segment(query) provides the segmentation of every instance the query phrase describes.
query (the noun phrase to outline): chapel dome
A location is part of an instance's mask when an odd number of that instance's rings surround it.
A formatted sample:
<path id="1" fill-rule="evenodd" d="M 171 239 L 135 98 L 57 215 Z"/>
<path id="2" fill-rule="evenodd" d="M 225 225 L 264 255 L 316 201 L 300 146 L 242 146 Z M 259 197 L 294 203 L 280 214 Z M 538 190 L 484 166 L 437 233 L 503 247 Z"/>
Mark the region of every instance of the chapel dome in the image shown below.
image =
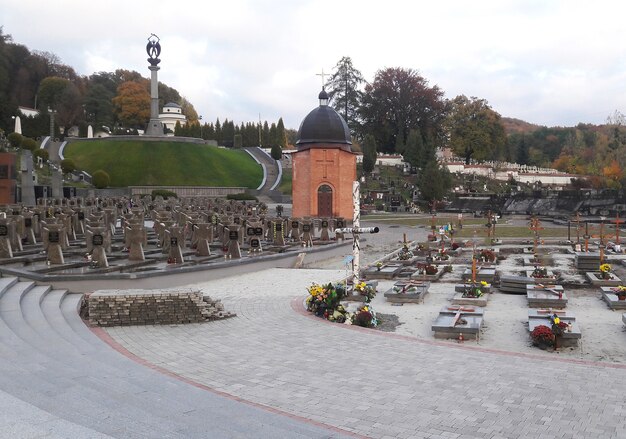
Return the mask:
<path id="1" fill-rule="evenodd" d="M 352 145 L 351 137 L 349 128 L 343 118 L 331 107 L 327 105 L 328 99 L 328 95 L 323 88 L 318 97 L 320 100 L 320 106 L 314 109 L 305 117 L 300 126 L 297 134 L 296 145 L 300 146 L 313 147 L 313 144 L 335 144 Z"/>

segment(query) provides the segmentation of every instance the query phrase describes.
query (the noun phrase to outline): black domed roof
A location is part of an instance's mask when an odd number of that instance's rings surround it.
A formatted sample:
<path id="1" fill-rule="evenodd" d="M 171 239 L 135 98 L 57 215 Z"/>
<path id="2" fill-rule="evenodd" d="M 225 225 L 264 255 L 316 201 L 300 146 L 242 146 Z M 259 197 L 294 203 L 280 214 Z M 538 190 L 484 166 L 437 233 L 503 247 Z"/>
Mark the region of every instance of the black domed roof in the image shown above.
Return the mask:
<path id="1" fill-rule="evenodd" d="M 318 143 L 330 143 L 352 145 L 349 128 L 343 118 L 331 107 L 322 103 L 321 105 L 310 112 L 303 120 L 298 131 L 297 136 L 296 145 L 308 145 Z M 328 100 L 328 96 L 323 89 L 319 96 L 320 101 Z"/>

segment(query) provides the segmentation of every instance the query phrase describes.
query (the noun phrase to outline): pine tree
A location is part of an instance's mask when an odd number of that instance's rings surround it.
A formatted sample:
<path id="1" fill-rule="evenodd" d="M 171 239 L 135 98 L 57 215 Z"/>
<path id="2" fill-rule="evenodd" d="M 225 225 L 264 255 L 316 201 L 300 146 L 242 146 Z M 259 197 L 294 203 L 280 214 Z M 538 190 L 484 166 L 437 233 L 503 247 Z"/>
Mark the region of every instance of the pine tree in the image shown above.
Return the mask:
<path id="1" fill-rule="evenodd" d="M 282 156 L 282 151 L 281 147 L 277 144 L 273 144 L 271 148 L 271 157 L 275 160 L 280 160 Z"/>
<path id="2" fill-rule="evenodd" d="M 283 117 L 280 117 L 277 126 L 277 141 L 279 146 L 283 149 L 287 146 L 287 141 L 284 124 L 282 118 Z"/>
<path id="3" fill-rule="evenodd" d="M 327 82 L 326 87 L 329 94 L 331 105 L 341 114 L 351 130 L 353 137 L 358 124 L 358 109 L 361 103 L 362 92 L 359 88 L 365 81 L 360 71 L 353 67 L 351 57 L 342 57 L 335 67 L 335 70 Z"/>
<path id="4" fill-rule="evenodd" d="M 364 173 L 371 173 L 374 169 L 375 164 L 377 155 L 376 150 L 377 148 L 375 140 L 373 136 L 368 134 L 365 137 L 363 145 L 363 169 Z"/>
<path id="5" fill-rule="evenodd" d="M 426 164 L 419 178 L 418 185 L 420 192 L 422 198 L 429 202 L 442 199 L 446 196 L 450 189 L 452 184 L 452 178 L 446 168 L 440 167 L 436 160 L 432 160 Z"/>

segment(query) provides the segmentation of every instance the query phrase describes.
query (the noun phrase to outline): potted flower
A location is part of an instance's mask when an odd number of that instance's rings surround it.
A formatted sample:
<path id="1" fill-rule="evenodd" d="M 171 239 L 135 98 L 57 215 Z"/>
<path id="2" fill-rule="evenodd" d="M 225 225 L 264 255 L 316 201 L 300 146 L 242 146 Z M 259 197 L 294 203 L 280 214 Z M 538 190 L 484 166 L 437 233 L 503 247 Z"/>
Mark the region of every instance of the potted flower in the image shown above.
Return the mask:
<path id="1" fill-rule="evenodd" d="M 424 269 L 426 275 L 434 275 L 438 272 L 438 268 L 435 265 L 429 264 L 427 265 L 426 265 Z"/>
<path id="2" fill-rule="evenodd" d="M 618 300 L 622 301 L 626 300 L 626 286 L 621 285 L 619 286 L 612 289 L 612 290 L 616 296 L 617 296 Z"/>
<path id="3" fill-rule="evenodd" d="M 555 341 L 555 336 L 552 330 L 548 327 L 544 325 L 538 325 L 531 333 L 531 337 L 533 345 L 545 350 L 549 347 L 553 346 Z"/>
<path id="4" fill-rule="evenodd" d="M 377 326 L 378 323 L 375 312 L 371 308 L 369 305 L 362 305 L 352 316 L 351 323 L 355 325 L 369 328 Z"/>
<path id="5" fill-rule="evenodd" d="M 494 251 L 489 249 L 483 249 L 478 256 L 479 261 L 484 262 L 494 262 L 496 258 Z"/>
<path id="6" fill-rule="evenodd" d="M 406 261 L 410 259 L 414 256 L 412 252 L 409 249 L 407 244 L 404 244 L 402 248 L 399 252 L 397 258 L 398 256 L 398 260 L 405 261 Z"/>
<path id="7" fill-rule="evenodd" d="M 548 272 L 546 268 L 542 266 L 535 266 L 531 276 L 535 278 L 544 278 L 548 277 Z"/>
<path id="8" fill-rule="evenodd" d="M 377 271 L 380 271 L 383 265 L 382 262 L 378 261 L 377 263 L 376 261 L 376 267 Z"/>
<path id="9" fill-rule="evenodd" d="M 600 270 L 601 278 L 607 280 L 608 280 L 612 279 L 611 270 L 611 265 L 607 263 L 603 263 L 605 264 L 600 265 Z"/>
<path id="10" fill-rule="evenodd" d="M 465 290 L 462 295 L 463 298 L 478 298 L 483 296 L 484 294 L 480 286 L 476 285 L 473 285 L 465 287 Z"/>
<path id="11" fill-rule="evenodd" d="M 359 295 L 364 296 L 366 303 L 370 302 L 376 295 L 376 290 L 373 286 L 366 284 L 367 283 L 362 281 L 354 284 L 354 291 L 358 293 Z"/>

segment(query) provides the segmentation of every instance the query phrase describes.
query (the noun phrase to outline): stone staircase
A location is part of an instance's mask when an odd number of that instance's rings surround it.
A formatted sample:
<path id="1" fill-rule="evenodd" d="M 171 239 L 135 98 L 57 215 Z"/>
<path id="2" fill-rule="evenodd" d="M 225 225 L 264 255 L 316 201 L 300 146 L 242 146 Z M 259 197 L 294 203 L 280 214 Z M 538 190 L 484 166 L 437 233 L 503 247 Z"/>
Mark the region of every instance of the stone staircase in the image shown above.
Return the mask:
<path id="1" fill-rule="evenodd" d="M 273 159 L 261 149 L 257 147 L 246 147 L 245 150 L 261 164 L 264 170 L 264 184 L 258 189 L 256 195 L 258 200 L 267 204 L 274 203 L 281 203 L 286 202 L 282 194 L 274 188 L 280 183 L 281 176 L 278 162 Z"/>
<path id="2" fill-rule="evenodd" d="M 78 316 L 78 309 L 82 295 L 4 276 L 0 282 L 0 423 L 3 427 L 2 437 L 29 438 L 41 437 L 52 438 L 88 437 L 93 438 L 150 438 L 297 437 L 328 437 L 329 431 L 230 399 L 141 365 L 113 349 L 93 333 Z"/>

